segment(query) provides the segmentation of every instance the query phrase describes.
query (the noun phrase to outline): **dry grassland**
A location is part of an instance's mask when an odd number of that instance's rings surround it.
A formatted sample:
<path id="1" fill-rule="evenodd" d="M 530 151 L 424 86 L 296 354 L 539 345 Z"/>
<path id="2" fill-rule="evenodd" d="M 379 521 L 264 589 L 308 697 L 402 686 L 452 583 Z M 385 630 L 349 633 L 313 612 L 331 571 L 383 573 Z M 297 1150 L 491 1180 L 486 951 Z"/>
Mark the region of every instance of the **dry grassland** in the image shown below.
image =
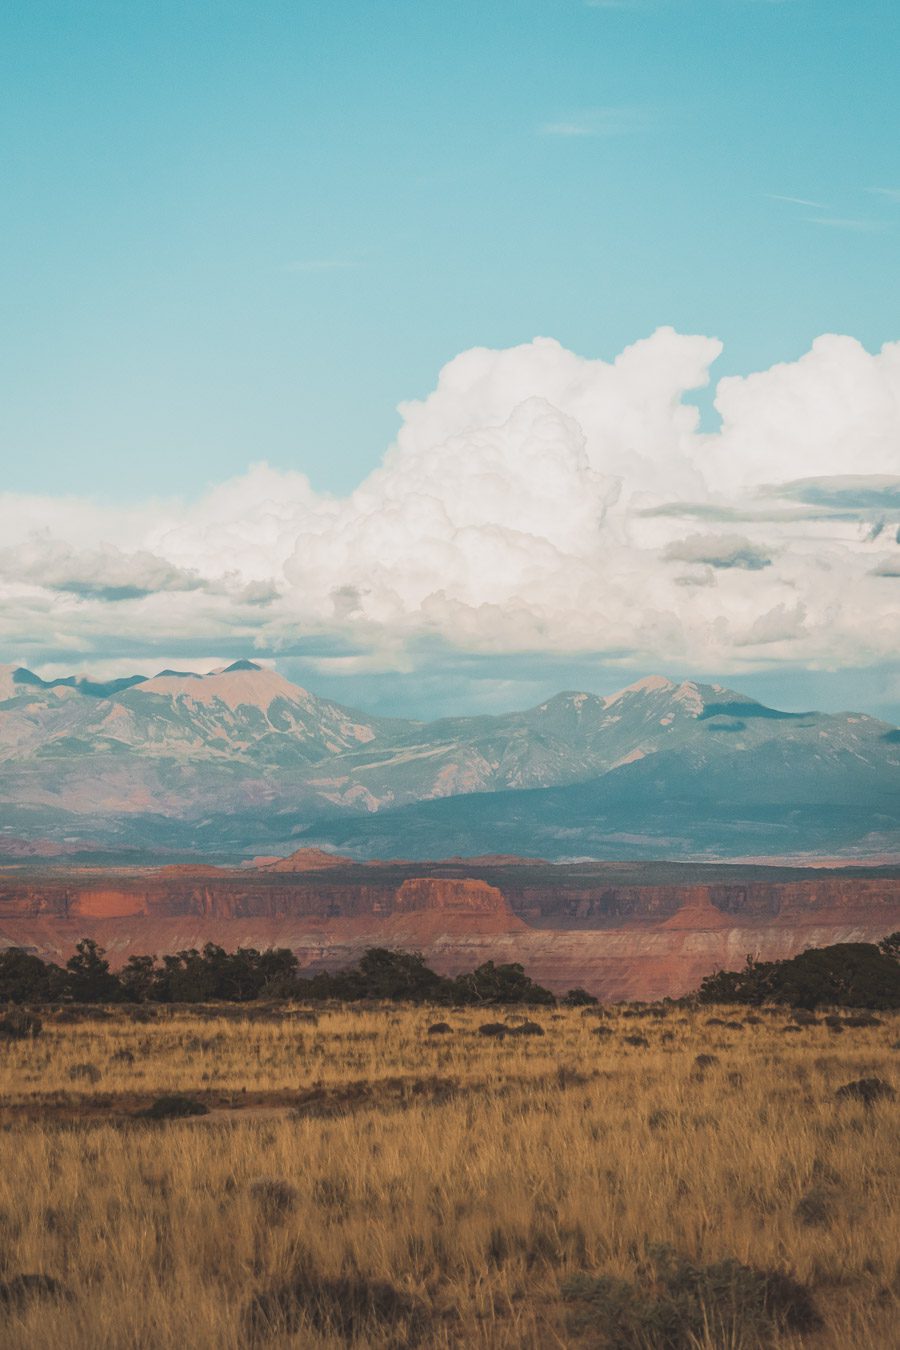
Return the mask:
<path id="1" fill-rule="evenodd" d="M 43 1035 L 0 1048 L 0 1350 L 241 1350 L 290 1346 L 597 1347 L 749 1350 L 765 1344 L 831 1350 L 886 1350 L 900 1344 L 900 1238 L 898 1101 L 840 1101 L 834 1091 L 847 1081 L 876 1076 L 900 1086 L 896 1069 L 900 1017 L 880 1013 L 881 1025 L 834 1032 L 821 1023 L 787 1031 L 791 1015 L 779 1011 L 737 1028 L 708 1024 L 711 1017 L 744 1023 L 734 1009 L 673 1010 L 660 1018 L 542 1011 L 531 1015 L 546 1035 L 487 1039 L 476 1028 L 494 1014 L 447 1010 L 193 1011 L 163 1008 L 142 1022 L 126 1013 L 45 1015 Z M 731 1258 L 762 1270 L 784 1272 L 807 1288 L 821 1323 L 790 1331 L 704 1303 L 702 1327 L 655 1325 L 653 1312 L 615 1317 L 600 1303 L 579 1321 L 561 1286 L 580 1274 L 626 1279 L 652 1303 L 660 1288 L 649 1257 L 657 1243 L 703 1267 Z M 206 1116 L 155 1123 L 134 1115 L 162 1093 L 186 1093 L 211 1108 Z M 42 1274 L 61 1282 L 56 1293 L 15 1282 L 20 1274 Z M 427 1034 L 439 1019 L 451 1023 L 450 1034 Z"/>

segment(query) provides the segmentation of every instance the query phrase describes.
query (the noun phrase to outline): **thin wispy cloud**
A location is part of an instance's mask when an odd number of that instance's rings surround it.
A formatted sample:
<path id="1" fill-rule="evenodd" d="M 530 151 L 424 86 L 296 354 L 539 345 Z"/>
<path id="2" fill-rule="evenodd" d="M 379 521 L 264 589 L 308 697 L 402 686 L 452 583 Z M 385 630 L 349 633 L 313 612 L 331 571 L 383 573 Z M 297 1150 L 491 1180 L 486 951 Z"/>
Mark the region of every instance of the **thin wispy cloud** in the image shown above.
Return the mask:
<path id="1" fill-rule="evenodd" d="M 824 213 L 812 216 L 807 215 L 803 217 L 805 222 L 840 230 L 863 233 L 872 233 L 881 231 L 886 228 L 886 222 L 862 216 L 842 216 L 834 214 L 831 206 L 818 200 L 785 194 L 766 193 L 767 199 L 776 202 Z M 900 200 L 900 190 L 886 189 L 869 189 L 869 191 Z"/>
<path id="2" fill-rule="evenodd" d="M 900 187 L 875 187 L 868 189 L 869 192 L 896 202 L 900 202 Z"/>
<path id="3" fill-rule="evenodd" d="M 591 109 L 545 123 L 538 127 L 538 135 L 546 137 L 575 138 L 601 138 L 628 134 L 645 129 L 652 120 L 650 109 L 622 106 Z"/>
<path id="4" fill-rule="evenodd" d="M 879 232 L 885 228 L 884 222 L 865 218 L 843 217 L 806 217 L 810 223 L 837 229 L 865 233 Z"/>
<path id="5" fill-rule="evenodd" d="M 827 205 L 817 201 L 796 196 L 770 193 L 765 196 L 770 200 L 800 206 L 806 208 L 825 211 L 829 209 Z"/>

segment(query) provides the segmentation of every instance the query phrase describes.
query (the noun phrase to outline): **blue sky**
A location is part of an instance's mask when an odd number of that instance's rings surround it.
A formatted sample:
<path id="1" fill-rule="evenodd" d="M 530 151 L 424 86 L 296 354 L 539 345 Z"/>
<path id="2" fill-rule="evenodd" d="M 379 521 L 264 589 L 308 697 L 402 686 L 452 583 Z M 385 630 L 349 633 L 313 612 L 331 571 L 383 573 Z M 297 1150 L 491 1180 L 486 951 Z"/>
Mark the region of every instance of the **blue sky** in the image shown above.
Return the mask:
<path id="1" fill-rule="evenodd" d="M 896 336 L 898 235 L 900 190 L 900 13 L 890 0 L 653 0 L 593 5 L 574 0 L 483 0 L 454 3 L 152 0 L 7 0 L 0 17 L 3 347 L 0 422 L 7 488 L 98 492 L 115 499 L 203 487 L 259 459 L 308 472 L 316 488 L 345 492 L 378 460 L 397 428 L 396 402 L 428 392 L 442 363 L 471 345 L 505 346 L 548 333 L 581 354 L 607 357 L 664 323 L 721 337 L 727 346 L 716 373 L 744 372 L 799 355 L 819 332 L 850 332 L 871 349 Z"/>
<path id="2" fill-rule="evenodd" d="M 390 0 L 259 0 L 8 0 L 0 11 L 0 292 L 4 298 L 0 374 L 0 658 L 52 673 L 75 669 L 114 673 L 259 656 L 346 703 L 423 714 L 522 705 L 568 685 L 610 690 L 647 671 L 718 678 L 785 706 L 860 707 L 900 721 L 900 6 L 893 0 Z"/>

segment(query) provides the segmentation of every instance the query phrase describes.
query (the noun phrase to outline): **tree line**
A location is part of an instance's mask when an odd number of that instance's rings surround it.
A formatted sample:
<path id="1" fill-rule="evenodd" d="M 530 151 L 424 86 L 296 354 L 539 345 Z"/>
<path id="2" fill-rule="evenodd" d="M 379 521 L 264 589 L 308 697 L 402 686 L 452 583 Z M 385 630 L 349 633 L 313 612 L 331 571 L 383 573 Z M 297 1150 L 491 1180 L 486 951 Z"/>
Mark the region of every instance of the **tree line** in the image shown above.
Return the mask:
<path id="1" fill-rule="evenodd" d="M 241 1003 L 267 999 L 342 1002 L 374 1000 L 457 1006 L 517 1005 L 554 1006 L 557 996 L 528 977 L 521 964 L 487 962 L 469 972 L 448 978 L 432 970 L 420 954 L 379 948 L 368 948 L 355 966 L 335 973 L 324 971 L 303 977 L 292 950 L 241 948 L 231 953 L 212 943 L 163 956 L 135 955 L 118 971 L 112 970 L 104 949 L 91 939 L 83 939 L 64 966 L 49 962 L 19 947 L 0 951 L 0 1004 L 109 1003 Z M 791 959 L 763 963 L 748 957 L 743 970 L 717 972 L 705 978 L 690 1002 L 758 1005 L 772 1002 L 800 1008 L 835 1006 L 881 1009 L 900 1008 L 900 935 L 897 931 L 878 944 L 850 943 L 808 950 Z M 577 987 L 561 1001 L 572 1006 L 597 1004 L 596 997 Z"/>
<path id="2" fill-rule="evenodd" d="M 555 1006 L 556 996 L 529 978 L 520 964 L 486 962 L 471 972 L 454 977 L 441 976 L 429 968 L 420 954 L 370 947 L 354 967 L 335 973 L 323 971 L 307 977 L 299 975 L 297 958 L 291 950 L 241 948 L 231 953 L 212 943 L 163 956 L 133 955 L 121 970 L 112 971 L 105 950 L 91 939 L 82 939 L 64 967 L 44 960 L 18 947 L 0 952 L 0 1003 L 26 1004 L 79 1003 L 166 1003 L 249 1002 L 260 999 L 319 1000 L 388 1000 L 456 1006 L 502 1004 Z M 566 997 L 573 1003 L 597 1003 L 597 999 L 577 988 Z"/>
<path id="3" fill-rule="evenodd" d="M 790 959 L 770 962 L 759 962 L 748 956 L 744 968 L 738 971 L 720 971 L 702 981 L 697 997 L 703 1003 L 780 1004 L 809 1010 L 822 1005 L 886 1010 L 900 1008 L 900 934 L 899 930 L 877 944 L 849 943 L 809 949 Z"/>

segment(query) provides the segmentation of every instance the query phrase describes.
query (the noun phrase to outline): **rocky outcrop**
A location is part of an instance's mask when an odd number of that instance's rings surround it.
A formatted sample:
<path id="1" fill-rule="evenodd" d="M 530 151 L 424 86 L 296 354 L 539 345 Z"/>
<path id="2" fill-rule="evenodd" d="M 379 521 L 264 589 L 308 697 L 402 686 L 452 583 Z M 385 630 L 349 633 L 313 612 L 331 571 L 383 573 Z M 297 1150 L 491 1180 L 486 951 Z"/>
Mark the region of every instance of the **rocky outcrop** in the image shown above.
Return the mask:
<path id="1" fill-rule="evenodd" d="M 512 918 L 512 912 L 500 891 L 482 880 L 418 877 L 405 880 L 397 890 L 394 900 L 395 913 L 434 911 L 449 913 L 475 915 L 499 915 Z"/>
<path id="2" fill-rule="evenodd" d="M 488 960 L 521 962 L 532 977 L 560 992 L 579 984 L 608 999 L 657 997 L 685 993 L 714 969 L 740 966 L 748 954 L 765 960 L 789 956 L 807 947 L 842 941 L 875 941 L 900 927 L 900 869 L 807 870 L 700 866 L 579 864 L 556 866 L 507 858 L 442 862 L 357 864 L 325 854 L 329 861 L 300 855 L 286 868 L 228 869 L 196 865 L 122 874 L 82 871 L 8 872 L 0 876 L 0 945 L 24 946 L 57 960 L 66 956 L 80 937 L 95 937 L 119 964 L 135 953 L 174 951 L 212 941 L 225 946 L 291 946 L 306 969 L 340 968 L 375 944 L 418 950 L 442 973 L 455 973 Z"/>

